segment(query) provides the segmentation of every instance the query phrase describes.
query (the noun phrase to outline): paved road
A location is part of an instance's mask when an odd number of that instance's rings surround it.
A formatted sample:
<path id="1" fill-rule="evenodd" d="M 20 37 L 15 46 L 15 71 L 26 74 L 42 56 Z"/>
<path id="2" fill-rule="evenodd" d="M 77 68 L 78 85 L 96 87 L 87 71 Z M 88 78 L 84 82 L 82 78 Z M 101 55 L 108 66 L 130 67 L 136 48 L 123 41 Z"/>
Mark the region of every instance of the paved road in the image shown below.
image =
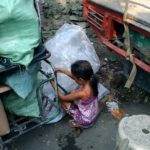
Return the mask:
<path id="1" fill-rule="evenodd" d="M 118 121 L 110 114 L 104 111 L 98 119 L 96 123 L 92 128 L 84 130 L 79 137 L 75 137 L 70 134 L 72 130 L 72 129 L 67 126 L 66 124 L 68 120 L 68 118 L 64 118 L 63 120 L 56 124 L 50 125 L 46 125 L 18 138 L 16 141 L 11 144 L 11 149 L 16 150 L 114 150 L 116 141 L 115 140 L 117 131 Z M 149 114 L 150 116 L 150 104 L 137 104 L 129 103 L 125 102 L 127 103 L 123 103 L 124 110 L 130 114 Z"/>

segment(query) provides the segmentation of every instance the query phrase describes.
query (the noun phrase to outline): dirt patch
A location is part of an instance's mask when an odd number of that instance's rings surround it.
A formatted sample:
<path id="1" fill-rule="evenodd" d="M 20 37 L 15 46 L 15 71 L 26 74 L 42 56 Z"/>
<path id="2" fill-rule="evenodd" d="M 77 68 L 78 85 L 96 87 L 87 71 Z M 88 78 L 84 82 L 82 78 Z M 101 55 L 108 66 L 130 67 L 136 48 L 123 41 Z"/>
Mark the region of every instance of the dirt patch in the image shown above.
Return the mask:
<path id="1" fill-rule="evenodd" d="M 59 135 L 61 136 L 58 137 L 58 146 L 61 147 L 62 150 L 82 150 L 76 146 L 76 143 L 75 138 L 77 137 L 72 134 L 68 134 L 64 136 Z M 76 132 L 78 132 L 77 130 Z"/>

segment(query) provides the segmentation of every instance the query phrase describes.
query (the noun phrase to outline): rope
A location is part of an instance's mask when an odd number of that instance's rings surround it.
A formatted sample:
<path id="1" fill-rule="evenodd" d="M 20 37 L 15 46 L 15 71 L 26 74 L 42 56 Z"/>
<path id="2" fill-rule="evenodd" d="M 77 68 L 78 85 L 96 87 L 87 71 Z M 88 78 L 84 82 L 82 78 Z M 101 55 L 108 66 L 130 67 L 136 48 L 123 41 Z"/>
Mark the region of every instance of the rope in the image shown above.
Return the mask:
<path id="1" fill-rule="evenodd" d="M 126 21 L 127 15 L 128 6 L 129 0 L 126 0 L 125 9 L 123 19 L 124 23 L 125 35 L 126 42 L 125 40 L 126 55 L 127 59 L 131 61 L 129 62 L 131 62 L 133 66 L 131 72 L 127 81 L 125 85 L 126 88 L 130 88 L 135 78 L 137 71 L 136 65 L 135 64 L 133 55 L 131 49 L 130 35 L 128 25 Z"/>

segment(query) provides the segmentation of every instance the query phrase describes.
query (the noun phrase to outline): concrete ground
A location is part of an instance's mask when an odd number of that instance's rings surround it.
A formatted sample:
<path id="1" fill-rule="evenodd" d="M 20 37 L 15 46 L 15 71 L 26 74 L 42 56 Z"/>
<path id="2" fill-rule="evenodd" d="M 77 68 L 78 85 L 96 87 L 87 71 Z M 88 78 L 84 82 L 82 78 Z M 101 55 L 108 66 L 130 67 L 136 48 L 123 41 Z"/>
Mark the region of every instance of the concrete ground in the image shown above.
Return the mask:
<path id="1" fill-rule="evenodd" d="M 98 119 L 96 123 L 92 128 L 83 130 L 78 138 L 72 133 L 73 129 L 68 127 L 66 124 L 68 120 L 67 116 L 61 121 L 55 124 L 47 125 L 44 126 L 40 128 L 34 130 L 20 137 L 15 141 L 11 144 L 9 149 L 16 150 L 69 150 L 113 150 L 115 149 L 116 137 L 117 129 L 119 121 L 112 116 L 111 114 L 106 111 L 102 112 Z M 150 115 L 150 103 L 143 103 L 123 102 L 122 104 L 124 111 L 131 115 L 136 114 L 146 114 Z"/>

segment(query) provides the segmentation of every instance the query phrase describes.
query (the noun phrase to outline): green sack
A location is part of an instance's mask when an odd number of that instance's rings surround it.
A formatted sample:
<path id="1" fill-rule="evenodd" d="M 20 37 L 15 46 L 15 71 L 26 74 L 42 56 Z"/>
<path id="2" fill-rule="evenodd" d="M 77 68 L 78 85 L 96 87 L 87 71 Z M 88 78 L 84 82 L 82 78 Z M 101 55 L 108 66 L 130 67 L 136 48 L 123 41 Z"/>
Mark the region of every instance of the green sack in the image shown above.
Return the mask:
<path id="1" fill-rule="evenodd" d="M 40 66 L 41 65 L 37 63 L 35 64 L 29 65 L 28 70 L 22 72 L 19 70 L 13 74 L 8 77 L 2 79 L 7 81 L 3 82 L 8 85 L 12 88 L 12 92 L 10 92 L 3 96 L 3 101 L 5 109 L 6 109 L 12 113 L 13 113 L 19 116 L 26 116 L 39 117 L 40 115 L 39 109 L 38 100 L 36 93 L 36 91 L 41 81 L 42 80 L 38 78 L 38 71 Z"/>
<path id="2" fill-rule="evenodd" d="M 40 117 L 40 112 L 39 108 L 38 101 L 36 93 L 36 88 L 37 90 L 38 83 L 36 83 L 33 89 L 28 96 L 24 99 L 23 99 L 16 94 L 17 93 L 11 92 L 6 95 L 4 95 L 3 100 L 3 102 L 5 109 L 12 113 L 13 113 L 19 116 L 27 116 L 36 117 Z"/>
<path id="3" fill-rule="evenodd" d="M 13 64 L 14 63 L 21 64 L 27 66 L 31 61 L 33 57 L 34 48 L 38 46 L 39 45 L 40 35 L 38 16 L 34 7 L 34 1 L 32 0 L 0 0 L 0 57 L 9 58 Z"/>

